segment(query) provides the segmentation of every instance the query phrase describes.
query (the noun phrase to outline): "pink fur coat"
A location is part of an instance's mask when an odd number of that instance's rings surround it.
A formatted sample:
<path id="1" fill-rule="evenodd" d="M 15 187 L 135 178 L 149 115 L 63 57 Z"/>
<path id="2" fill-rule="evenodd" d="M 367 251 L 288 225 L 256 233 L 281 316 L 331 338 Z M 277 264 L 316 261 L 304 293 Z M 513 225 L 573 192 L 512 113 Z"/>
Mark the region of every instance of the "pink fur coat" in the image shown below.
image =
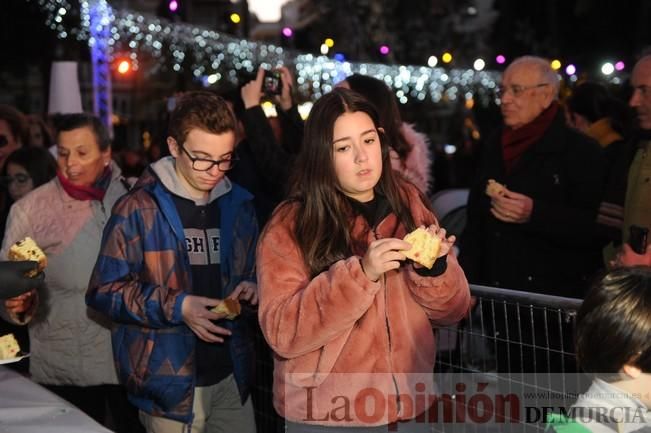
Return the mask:
<path id="1" fill-rule="evenodd" d="M 424 194 L 428 194 L 428 190 L 431 185 L 431 169 L 432 159 L 429 140 L 426 135 L 416 131 L 413 125 L 403 122 L 401 131 L 406 140 L 412 145 L 412 150 L 407 156 L 404 162 L 400 160 L 396 152 L 392 150 L 391 155 L 392 167 L 403 174 L 406 178 L 417 186 Z"/>

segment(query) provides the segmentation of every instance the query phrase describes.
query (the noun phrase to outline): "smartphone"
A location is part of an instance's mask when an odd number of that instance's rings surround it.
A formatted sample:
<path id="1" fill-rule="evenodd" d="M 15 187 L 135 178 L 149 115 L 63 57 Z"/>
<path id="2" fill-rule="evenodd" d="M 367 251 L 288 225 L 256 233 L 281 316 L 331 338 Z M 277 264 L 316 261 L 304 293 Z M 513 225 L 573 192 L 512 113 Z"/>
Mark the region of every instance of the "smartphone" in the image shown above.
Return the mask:
<path id="1" fill-rule="evenodd" d="M 279 71 L 272 71 L 266 70 L 265 72 L 263 86 L 265 93 L 269 95 L 277 95 L 281 94 L 282 88 L 282 83 Z"/>
<path id="2" fill-rule="evenodd" d="M 649 228 L 637 226 L 632 224 L 629 229 L 629 238 L 628 242 L 632 249 L 638 254 L 645 254 L 647 246 Z"/>

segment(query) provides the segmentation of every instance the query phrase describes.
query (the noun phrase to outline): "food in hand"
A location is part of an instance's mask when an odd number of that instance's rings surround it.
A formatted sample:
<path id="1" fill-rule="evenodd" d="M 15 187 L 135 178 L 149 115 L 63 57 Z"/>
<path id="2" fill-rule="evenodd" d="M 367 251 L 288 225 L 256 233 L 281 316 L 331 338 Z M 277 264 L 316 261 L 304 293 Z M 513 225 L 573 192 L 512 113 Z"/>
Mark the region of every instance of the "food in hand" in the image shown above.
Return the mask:
<path id="1" fill-rule="evenodd" d="M 234 299 L 226 298 L 222 302 L 212 309 L 213 312 L 220 314 L 226 314 L 225 318 L 231 320 L 238 316 L 241 311 L 241 306 L 238 300 Z"/>
<path id="2" fill-rule="evenodd" d="M 404 238 L 404 240 L 412 245 L 411 249 L 401 251 L 406 257 L 420 264 L 429 269 L 431 269 L 439 254 L 441 246 L 441 239 L 423 228 L 417 228 L 417 229 L 408 234 Z"/>
<path id="3" fill-rule="evenodd" d="M 487 195 L 494 198 L 497 197 L 502 196 L 505 194 L 506 188 L 504 185 L 498 182 L 493 179 L 489 179 L 485 191 Z"/>
<path id="4" fill-rule="evenodd" d="M 14 335 L 15 334 L 7 334 L 0 337 L 0 359 L 9 359 L 17 357 L 20 350 L 19 345 Z"/>
<path id="5" fill-rule="evenodd" d="M 33 277 L 44 270 L 47 265 L 47 258 L 43 251 L 38 246 L 33 239 L 27 237 L 22 240 L 15 242 L 10 248 L 8 252 L 8 259 L 14 261 L 35 261 L 39 263 L 37 269 L 30 271 L 25 274 L 29 277 Z"/>

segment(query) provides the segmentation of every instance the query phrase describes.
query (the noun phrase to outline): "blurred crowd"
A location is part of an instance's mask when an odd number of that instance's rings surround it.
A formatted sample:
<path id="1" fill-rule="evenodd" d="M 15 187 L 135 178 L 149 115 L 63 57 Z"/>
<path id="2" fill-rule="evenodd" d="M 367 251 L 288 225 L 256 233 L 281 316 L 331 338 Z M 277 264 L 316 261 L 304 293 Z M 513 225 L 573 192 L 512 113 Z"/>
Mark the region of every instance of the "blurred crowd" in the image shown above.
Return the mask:
<path id="1" fill-rule="evenodd" d="M 160 228 L 164 220 L 196 224 L 204 218 L 187 207 L 186 199 L 211 215 L 226 215 L 237 204 L 210 206 L 212 195 L 203 200 L 191 194 L 203 180 L 196 172 L 221 172 L 235 197 L 252 197 L 252 221 L 241 221 L 248 207 L 227 226 L 205 228 L 207 243 L 212 229 L 221 229 L 222 247 L 226 241 L 225 228 L 235 232 L 238 245 L 249 238 L 237 231 L 263 232 L 280 203 L 308 190 L 306 176 L 296 167 L 307 167 L 304 138 L 316 137 L 301 118 L 294 96 L 294 77 L 289 68 L 277 68 L 274 83 L 262 68 L 254 79 L 214 100 L 204 95 L 206 107 L 224 102 L 234 117 L 234 149 L 218 160 L 201 150 L 198 133 L 214 111 L 191 117 L 182 95 L 178 95 L 166 143 L 152 143 L 146 153 L 131 145 L 114 154 L 107 128 L 92 114 L 25 115 L 13 106 L 0 105 L 0 229 L 4 235 L 0 252 L 4 260 L 11 245 L 27 236 L 33 237 L 48 257 L 44 287 L 2 301 L 0 335 L 13 331 L 31 358 L 13 366 L 118 432 L 167 431 L 156 417 L 187 422 L 186 407 L 166 410 L 147 399 L 151 378 L 132 379 L 124 370 L 141 368 L 139 355 L 160 329 L 185 322 L 189 329 L 174 344 L 205 329 L 223 336 L 240 335 L 237 324 L 213 330 L 210 325 L 190 322 L 170 299 L 180 295 L 172 292 L 141 299 L 134 293 L 118 300 L 109 296 L 128 289 L 133 276 L 148 266 L 151 281 L 141 283 L 143 292 L 167 285 L 189 273 L 196 282 L 211 278 L 197 272 L 191 255 L 188 271 L 173 265 L 165 276 L 158 275 L 170 263 L 184 262 L 181 256 L 165 256 L 178 246 L 160 240 L 174 231 Z M 651 227 L 651 56 L 641 56 L 631 75 L 631 100 L 617 99 L 606 85 L 587 81 L 575 85 L 567 97 L 559 98 L 560 78 L 545 59 L 528 55 L 514 61 L 504 72 L 497 96 L 502 121 L 487 125 L 473 158 L 474 173 L 463 182 L 471 186 L 465 214 L 465 226 L 449 255 L 456 255 L 469 283 L 582 299 L 597 276 L 620 267 L 651 266 L 648 232 Z M 398 177 L 416 188 L 413 197 L 429 197 L 434 191 L 434 150 L 424 126 L 405 122 L 393 92 L 382 80 L 354 73 L 337 85 L 344 96 L 351 92 L 372 104 L 377 113 L 381 141 L 387 145 L 387 160 Z M 209 346 L 197 350 L 222 361 L 225 374 L 216 378 L 204 369 L 198 377 L 212 387 L 235 375 L 230 388 L 213 390 L 241 396 L 246 402 L 245 381 L 239 371 L 235 354 L 245 351 L 231 345 L 230 352 L 212 352 Z M 209 271 L 224 274 L 226 267 L 245 260 L 237 284 L 223 283 L 222 295 L 235 291 L 240 299 L 257 300 L 254 267 L 246 254 L 255 255 L 255 242 L 246 250 Z M 159 216 L 138 192 L 150 188 L 157 206 L 168 200 L 177 211 Z M 183 361 L 171 357 L 158 368 L 195 368 L 190 353 Z M 269 119 L 261 106 L 266 99 L 276 104 L 277 117 Z M 255 353 L 255 357 L 279 360 L 273 350 Z M 142 263 L 131 263 L 130 253 L 140 247 Z M 237 431 L 255 430 L 255 424 L 232 424 Z M 497 194 L 486 190 L 490 180 L 502 185 Z M 134 384 L 124 381 L 139 380 L 144 394 L 133 394 Z M 174 172 L 190 183 L 170 184 Z M 128 346 L 132 352 L 116 354 L 116 343 Z M 158 301 L 160 317 L 145 311 Z M 194 307 L 200 312 L 215 306 L 208 302 Z M 156 195 L 161 183 L 171 194 Z M 248 318 L 256 332 L 260 332 L 256 318 Z M 192 253 L 192 241 L 186 234 L 187 252 Z M 187 386 L 170 380 L 166 386 Z M 113 272 L 121 277 L 106 279 Z M 440 224 L 446 215 L 437 215 Z"/>

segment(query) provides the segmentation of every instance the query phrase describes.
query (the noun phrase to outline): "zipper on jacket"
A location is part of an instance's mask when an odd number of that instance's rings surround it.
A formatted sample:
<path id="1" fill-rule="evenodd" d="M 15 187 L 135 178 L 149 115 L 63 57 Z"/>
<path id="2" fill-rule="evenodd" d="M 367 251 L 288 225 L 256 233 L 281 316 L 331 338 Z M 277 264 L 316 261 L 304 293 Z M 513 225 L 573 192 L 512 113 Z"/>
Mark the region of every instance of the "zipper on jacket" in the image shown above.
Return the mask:
<path id="1" fill-rule="evenodd" d="M 388 318 L 388 315 L 385 311 L 385 324 L 387 332 L 388 339 L 389 351 L 388 355 L 390 367 L 390 371 L 392 379 L 396 393 L 396 397 L 397 413 L 399 417 L 401 410 L 401 403 L 399 390 L 397 382 L 393 371 L 392 354 L 392 347 L 391 330 Z M 385 301 L 385 310 L 386 312 L 388 298 L 387 293 L 388 290 L 386 282 L 386 276 L 383 274 L 384 295 Z"/>
<path id="2" fill-rule="evenodd" d="M 386 282 L 386 274 L 382 274 L 382 279 L 384 288 L 385 314 L 385 325 L 387 333 L 389 350 L 388 351 L 388 355 L 390 370 L 390 372 L 396 393 L 396 399 L 397 415 L 399 416 L 401 412 L 401 403 L 399 390 L 397 382 L 393 371 L 392 354 L 392 349 L 391 328 L 389 323 L 387 311 L 388 303 L 388 295 L 387 297 L 388 288 Z M 380 238 L 376 229 L 379 224 L 372 228 L 373 235 L 376 240 Z"/>

